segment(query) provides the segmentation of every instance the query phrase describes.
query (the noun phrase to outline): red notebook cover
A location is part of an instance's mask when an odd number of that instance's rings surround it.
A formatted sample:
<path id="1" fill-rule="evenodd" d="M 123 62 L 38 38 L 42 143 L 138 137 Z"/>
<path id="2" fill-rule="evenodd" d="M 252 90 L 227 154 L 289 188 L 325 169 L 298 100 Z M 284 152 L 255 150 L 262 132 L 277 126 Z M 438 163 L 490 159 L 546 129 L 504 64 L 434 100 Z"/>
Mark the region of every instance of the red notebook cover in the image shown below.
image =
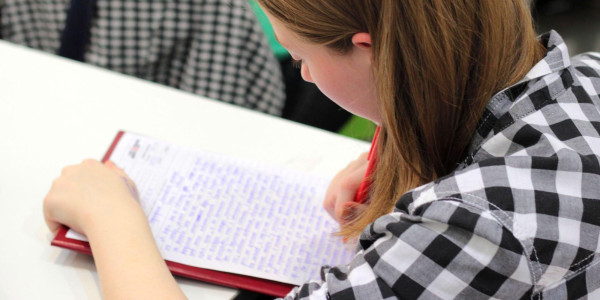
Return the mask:
<path id="1" fill-rule="evenodd" d="M 283 297 L 295 286 L 293 285 L 254 277 L 200 268 L 169 261 L 166 261 L 168 268 L 173 274 L 223 286 L 253 291 L 277 297 Z M 67 238 L 66 234 L 69 229 L 63 226 L 52 241 L 51 245 L 73 250 L 85 254 L 92 255 L 92 251 L 88 242 Z M 101 162 L 106 162 L 110 157 L 124 132 L 120 131 L 115 138 L 110 147 L 104 156 Z"/>

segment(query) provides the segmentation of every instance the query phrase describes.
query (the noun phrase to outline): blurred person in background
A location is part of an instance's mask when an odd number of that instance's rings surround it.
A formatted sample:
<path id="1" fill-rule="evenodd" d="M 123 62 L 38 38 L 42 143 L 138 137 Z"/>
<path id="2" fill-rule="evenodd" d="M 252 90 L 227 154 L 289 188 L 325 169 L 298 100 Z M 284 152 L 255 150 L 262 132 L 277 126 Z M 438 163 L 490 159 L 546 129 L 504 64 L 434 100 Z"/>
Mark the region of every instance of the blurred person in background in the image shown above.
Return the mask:
<path id="1" fill-rule="evenodd" d="M 211 98 L 278 116 L 282 115 L 285 99 L 285 89 L 279 64 L 271 52 L 263 33 L 246 0 L 218 1 L 127 1 L 105 0 L 55 0 L 43 1 L 21 0 L 0 0 L 0 38 L 12 42 L 152 81 Z"/>

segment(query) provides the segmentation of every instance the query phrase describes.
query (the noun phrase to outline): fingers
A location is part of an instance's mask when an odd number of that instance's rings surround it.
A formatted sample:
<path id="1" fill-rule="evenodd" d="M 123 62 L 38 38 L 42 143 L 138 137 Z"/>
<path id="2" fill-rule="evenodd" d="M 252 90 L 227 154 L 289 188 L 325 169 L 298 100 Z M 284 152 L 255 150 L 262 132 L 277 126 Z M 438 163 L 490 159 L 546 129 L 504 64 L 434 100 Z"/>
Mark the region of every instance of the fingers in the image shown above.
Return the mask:
<path id="1" fill-rule="evenodd" d="M 54 181 L 44 200 L 43 207 L 44 216 L 46 224 L 52 233 L 56 234 L 62 224 L 80 232 L 82 225 L 87 224 L 88 213 L 95 210 L 99 207 L 111 207 L 108 205 L 104 205 L 106 199 L 115 199 L 122 193 L 118 190 L 124 190 L 127 194 L 127 189 L 117 188 L 120 183 L 123 187 L 131 185 L 122 178 L 127 178 L 121 169 L 116 170 L 116 166 L 112 168 L 108 168 L 98 161 L 90 159 L 86 159 L 79 164 L 65 167 L 62 171 L 60 176 Z M 131 187 L 129 191 L 133 194 Z"/>
<path id="2" fill-rule="evenodd" d="M 331 182 L 328 188 L 323 204 L 324 209 L 338 222 L 342 223 L 346 204 L 349 207 L 347 203 L 353 203 L 358 189 L 366 171 L 368 164 L 367 158 L 369 153 L 363 153 L 359 158 L 352 162 L 344 169 L 337 174 Z"/>
<path id="3" fill-rule="evenodd" d="M 335 201 L 334 210 L 334 217 L 340 224 L 343 221 L 345 208 L 351 203 L 354 203 L 358 189 L 366 171 L 366 165 L 364 168 L 362 167 L 355 169 L 346 176 L 340 183 Z"/>
<path id="4" fill-rule="evenodd" d="M 52 233 L 54 235 L 56 235 L 61 226 L 61 223 L 57 221 L 55 215 L 57 206 L 60 206 L 61 192 L 68 184 L 65 178 L 69 176 L 72 176 L 75 172 L 74 166 L 70 166 L 63 169 L 60 177 L 54 180 L 50 189 L 43 202 L 43 212 L 45 221 L 48 228 Z"/>
<path id="5" fill-rule="evenodd" d="M 58 234 L 58 232 L 62 225 L 61 224 L 50 219 L 46 216 L 45 217 L 45 221 L 48 228 L 54 237 L 55 236 Z"/>
<path id="6" fill-rule="evenodd" d="M 345 179 L 348 174 L 356 169 L 356 165 L 354 161 L 347 166 L 339 172 L 335 176 L 330 183 L 327 189 L 325 198 L 323 204 L 324 209 L 336 220 L 335 213 L 335 207 L 336 201 L 339 196 L 339 189 L 341 182 Z"/>
<path id="7" fill-rule="evenodd" d="M 54 236 L 57 234 L 61 224 L 55 221 L 54 220 L 51 215 L 48 207 L 49 205 L 50 200 L 46 197 L 43 204 L 44 208 L 44 218 L 47 226 L 50 231 Z"/>

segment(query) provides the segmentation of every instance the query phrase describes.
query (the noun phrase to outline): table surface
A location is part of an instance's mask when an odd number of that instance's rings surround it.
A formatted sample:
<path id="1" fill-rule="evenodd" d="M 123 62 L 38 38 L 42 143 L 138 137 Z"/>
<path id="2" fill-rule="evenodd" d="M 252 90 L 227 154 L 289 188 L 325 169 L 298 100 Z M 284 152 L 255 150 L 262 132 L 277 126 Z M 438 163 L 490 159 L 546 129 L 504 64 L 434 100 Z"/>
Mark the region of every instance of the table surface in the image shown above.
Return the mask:
<path id="1" fill-rule="evenodd" d="M 332 176 L 360 153 L 368 150 L 368 143 L 359 141 L 180 91 L 153 83 L 0 41 L 0 299 L 100 299 L 100 286 L 92 257 L 50 246 L 51 235 L 45 226 L 42 213 L 42 200 L 63 167 L 90 158 L 100 159 L 117 132 L 122 129 L 201 149 Z M 176 279 L 189 299 L 230 299 L 236 294 L 236 290 L 182 278 Z"/>

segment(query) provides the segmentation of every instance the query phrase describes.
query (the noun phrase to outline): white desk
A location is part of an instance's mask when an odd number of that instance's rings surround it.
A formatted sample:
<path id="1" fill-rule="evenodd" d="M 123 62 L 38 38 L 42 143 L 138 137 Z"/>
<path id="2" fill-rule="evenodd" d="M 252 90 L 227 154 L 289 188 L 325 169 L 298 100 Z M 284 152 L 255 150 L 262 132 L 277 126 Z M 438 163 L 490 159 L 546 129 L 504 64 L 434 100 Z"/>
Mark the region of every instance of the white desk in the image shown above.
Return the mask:
<path id="1" fill-rule="evenodd" d="M 52 182 L 64 166 L 79 162 L 85 158 L 101 158 L 118 130 L 123 129 L 198 148 L 331 175 L 368 148 L 368 144 L 247 110 L 205 99 L 194 95 L 17 46 L 0 41 L 0 299 L 100 299 L 99 283 L 93 260 L 88 256 L 49 246 L 51 236 L 45 226 L 42 214 L 42 201 Z M 189 299 L 228 299 L 237 294 L 235 290 L 185 279 L 177 279 Z"/>

